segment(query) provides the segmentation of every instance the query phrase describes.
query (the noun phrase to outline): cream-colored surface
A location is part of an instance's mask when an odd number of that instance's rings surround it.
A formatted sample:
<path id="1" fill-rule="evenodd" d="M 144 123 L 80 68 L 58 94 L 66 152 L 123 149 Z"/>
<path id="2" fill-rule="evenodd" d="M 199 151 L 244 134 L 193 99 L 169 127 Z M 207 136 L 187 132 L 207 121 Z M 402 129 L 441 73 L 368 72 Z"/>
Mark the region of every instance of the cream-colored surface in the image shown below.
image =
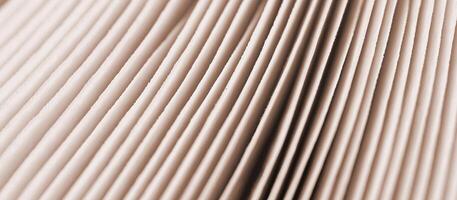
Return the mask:
<path id="1" fill-rule="evenodd" d="M 154 0 L 0 0 L 0 199 L 271 199 L 457 199 L 457 0 Z"/>

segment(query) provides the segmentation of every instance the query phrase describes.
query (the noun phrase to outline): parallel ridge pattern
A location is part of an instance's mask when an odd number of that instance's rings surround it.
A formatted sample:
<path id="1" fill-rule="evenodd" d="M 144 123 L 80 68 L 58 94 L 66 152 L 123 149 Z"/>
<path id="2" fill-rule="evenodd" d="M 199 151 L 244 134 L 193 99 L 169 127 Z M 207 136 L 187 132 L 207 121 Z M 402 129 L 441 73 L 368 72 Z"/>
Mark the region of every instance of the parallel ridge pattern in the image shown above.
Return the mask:
<path id="1" fill-rule="evenodd" d="M 195 0 L 0 0 L 0 199 L 178 199 L 294 199 L 457 199 L 457 40 L 456 36 L 457 0 Z"/>

